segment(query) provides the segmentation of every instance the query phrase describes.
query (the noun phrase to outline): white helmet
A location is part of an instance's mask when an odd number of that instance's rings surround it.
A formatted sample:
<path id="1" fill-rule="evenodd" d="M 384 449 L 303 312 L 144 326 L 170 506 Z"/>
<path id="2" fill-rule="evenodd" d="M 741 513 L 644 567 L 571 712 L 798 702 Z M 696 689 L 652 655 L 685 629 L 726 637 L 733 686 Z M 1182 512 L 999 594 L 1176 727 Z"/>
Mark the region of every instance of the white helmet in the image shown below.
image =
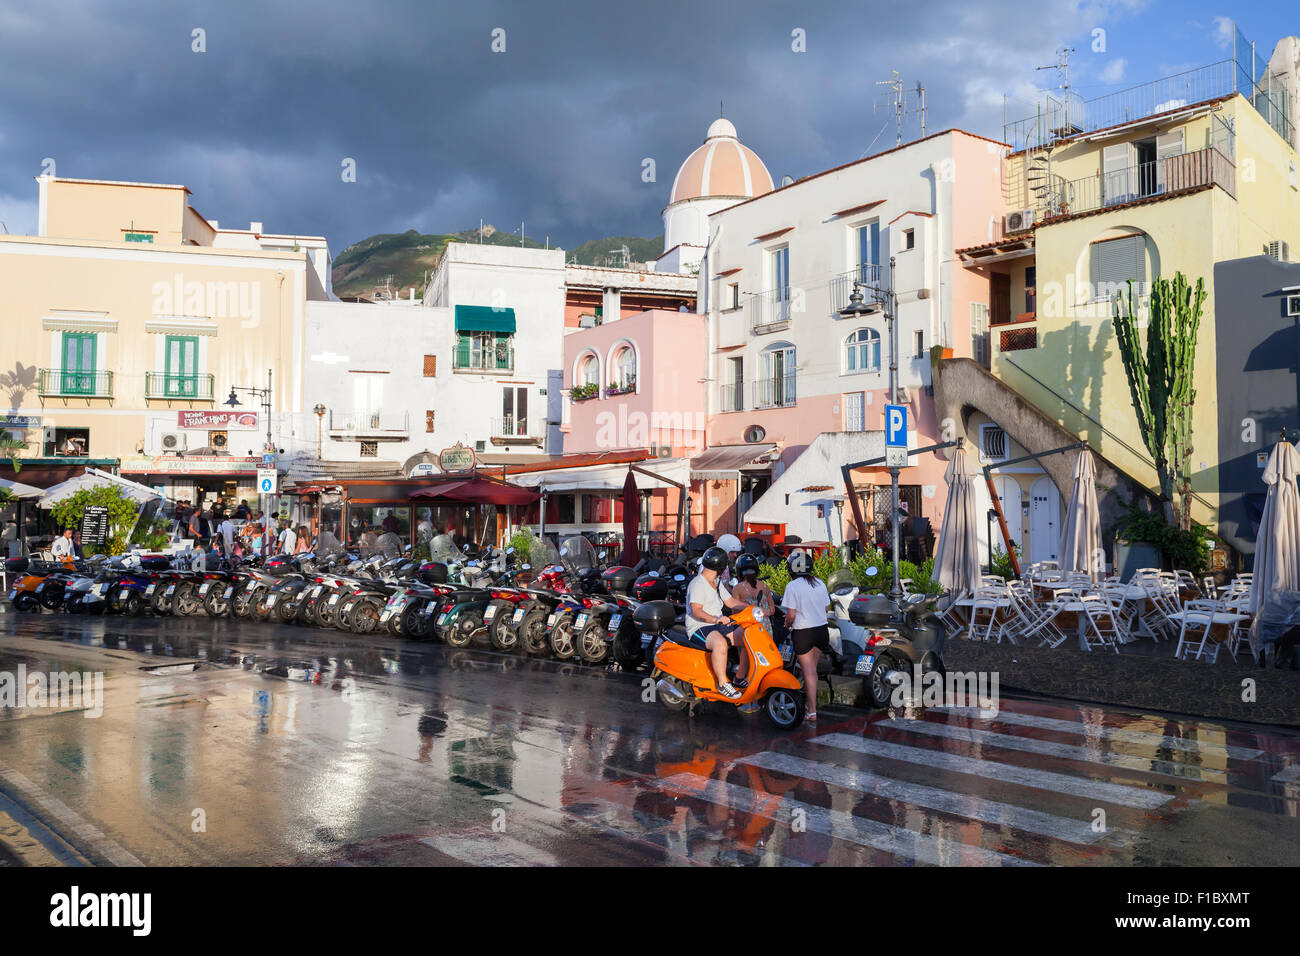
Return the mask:
<path id="1" fill-rule="evenodd" d="M 717 541 L 716 545 L 728 553 L 742 551 L 743 547 L 739 538 L 733 534 L 723 534 Z"/>

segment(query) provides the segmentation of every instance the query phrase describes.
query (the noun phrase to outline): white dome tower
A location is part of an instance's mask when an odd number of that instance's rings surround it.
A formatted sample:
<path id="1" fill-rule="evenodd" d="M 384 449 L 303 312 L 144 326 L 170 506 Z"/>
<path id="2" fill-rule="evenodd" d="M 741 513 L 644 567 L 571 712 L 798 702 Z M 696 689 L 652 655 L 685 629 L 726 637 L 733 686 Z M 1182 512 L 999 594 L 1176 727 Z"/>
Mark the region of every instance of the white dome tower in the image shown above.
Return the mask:
<path id="1" fill-rule="evenodd" d="M 660 271 L 689 271 L 690 267 L 699 263 L 708 240 L 708 216 L 735 203 L 773 191 L 773 182 L 769 172 L 757 154 L 739 142 L 734 124 L 720 117 L 709 126 L 705 142 L 688 156 L 674 179 L 669 203 L 663 211 L 665 253 L 657 267 Z"/>

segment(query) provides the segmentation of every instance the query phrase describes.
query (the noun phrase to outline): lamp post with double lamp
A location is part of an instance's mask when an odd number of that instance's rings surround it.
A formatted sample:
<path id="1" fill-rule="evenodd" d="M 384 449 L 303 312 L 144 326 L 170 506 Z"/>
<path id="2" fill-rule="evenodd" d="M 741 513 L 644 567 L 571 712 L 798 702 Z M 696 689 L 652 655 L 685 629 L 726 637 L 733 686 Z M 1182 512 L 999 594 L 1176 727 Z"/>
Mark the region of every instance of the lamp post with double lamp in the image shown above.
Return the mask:
<path id="1" fill-rule="evenodd" d="M 889 368 L 888 386 L 889 404 L 897 404 L 897 342 L 896 313 L 897 303 L 894 286 L 895 257 L 889 259 L 889 275 L 887 284 L 883 286 L 855 280 L 849 304 L 838 312 L 843 318 L 864 318 L 877 312 L 876 306 L 868 304 L 862 290 L 869 289 L 881 304 L 887 328 Z M 892 568 L 892 580 L 889 598 L 897 603 L 902 596 L 899 567 L 900 558 L 899 483 L 900 468 L 892 465 L 889 469 L 891 478 Z"/>
<path id="2" fill-rule="evenodd" d="M 232 386 L 229 397 L 224 404 L 229 407 L 240 407 L 242 403 L 237 396 L 237 392 L 245 392 L 256 396 L 262 399 L 262 406 L 266 422 L 266 443 L 264 447 L 264 452 L 274 454 L 275 448 L 272 438 L 271 409 L 272 383 L 272 369 L 267 369 L 267 385 L 265 389 L 253 387 Z M 271 513 L 270 503 L 267 499 L 271 496 L 263 495 L 259 492 L 259 500 L 262 512 L 268 517 Z"/>

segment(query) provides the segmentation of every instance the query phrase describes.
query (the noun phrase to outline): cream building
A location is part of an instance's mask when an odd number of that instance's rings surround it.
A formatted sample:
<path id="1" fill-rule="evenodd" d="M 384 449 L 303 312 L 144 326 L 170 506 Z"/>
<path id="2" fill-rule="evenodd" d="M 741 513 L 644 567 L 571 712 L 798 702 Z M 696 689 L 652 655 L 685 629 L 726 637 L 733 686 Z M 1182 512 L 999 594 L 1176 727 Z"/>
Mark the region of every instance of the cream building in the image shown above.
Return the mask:
<path id="1" fill-rule="evenodd" d="M 259 230 L 223 230 L 189 204 L 189 190 L 179 185 L 96 181 L 43 176 L 38 179 L 38 235 L 0 235 L 0 281 L 7 292 L 0 306 L 0 427 L 27 443 L 21 480 L 38 485 L 54 483 L 86 463 L 111 466 L 176 498 L 255 497 L 255 471 L 267 437 L 262 397 L 242 391 L 237 409 L 224 404 L 232 388 L 266 388 L 269 374 L 272 439 L 277 442 L 280 421 L 303 410 L 301 387 L 306 302 L 327 299 L 328 247 L 321 237 L 268 236 Z"/>

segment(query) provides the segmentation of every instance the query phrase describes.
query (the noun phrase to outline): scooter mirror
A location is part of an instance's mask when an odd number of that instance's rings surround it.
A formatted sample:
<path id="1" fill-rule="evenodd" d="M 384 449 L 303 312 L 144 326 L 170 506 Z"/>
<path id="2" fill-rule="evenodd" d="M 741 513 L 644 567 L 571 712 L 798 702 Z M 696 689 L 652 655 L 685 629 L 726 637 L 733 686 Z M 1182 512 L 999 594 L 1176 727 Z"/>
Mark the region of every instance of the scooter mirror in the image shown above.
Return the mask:
<path id="1" fill-rule="evenodd" d="M 878 573 L 878 569 L 874 566 L 869 566 L 866 570 L 866 575 L 870 577 L 875 577 Z"/>
<path id="2" fill-rule="evenodd" d="M 531 565 L 527 563 L 526 563 L 521 566 L 522 571 L 523 570 L 531 570 Z"/>
<path id="3" fill-rule="evenodd" d="M 655 577 L 655 578 L 659 577 L 659 572 L 657 571 L 650 571 L 649 574 L 651 577 Z"/>
<path id="4" fill-rule="evenodd" d="M 513 546 L 511 546 L 507 548 L 505 553 L 508 555 L 513 554 L 515 550 Z"/>
<path id="5" fill-rule="evenodd" d="M 679 574 L 674 577 L 675 582 L 682 582 L 686 580 L 685 575 Z"/>

